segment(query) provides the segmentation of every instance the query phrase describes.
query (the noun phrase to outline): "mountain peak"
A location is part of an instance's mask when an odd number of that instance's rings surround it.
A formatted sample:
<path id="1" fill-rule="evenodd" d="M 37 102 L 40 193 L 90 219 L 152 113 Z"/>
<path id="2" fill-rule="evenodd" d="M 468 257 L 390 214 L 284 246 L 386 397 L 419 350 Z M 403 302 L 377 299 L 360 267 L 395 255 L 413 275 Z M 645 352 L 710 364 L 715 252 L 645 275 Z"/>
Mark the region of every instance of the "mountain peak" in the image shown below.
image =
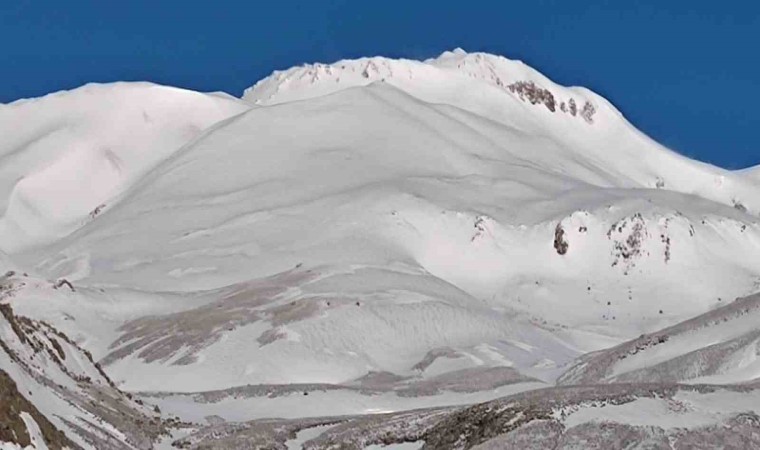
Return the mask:
<path id="1" fill-rule="evenodd" d="M 457 47 L 452 50 L 441 53 L 438 58 L 441 58 L 455 56 L 464 56 L 468 54 L 465 50 L 460 47 Z"/>
<path id="2" fill-rule="evenodd" d="M 393 59 L 379 56 L 339 61 L 330 64 L 314 63 L 275 72 L 245 91 L 242 100 L 259 105 L 271 105 L 321 96 L 352 87 L 363 86 L 376 82 L 388 83 L 424 101 L 455 106 L 497 121 L 518 124 L 524 120 L 526 105 L 533 112 L 544 110 L 558 117 L 583 119 L 588 124 L 594 123 L 601 104 L 609 106 L 604 100 L 587 90 L 578 88 L 568 88 L 557 84 L 522 62 L 487 53 L 468 53 L 459 47 L 433 58 L 422 61 L 405 59 Z"/>

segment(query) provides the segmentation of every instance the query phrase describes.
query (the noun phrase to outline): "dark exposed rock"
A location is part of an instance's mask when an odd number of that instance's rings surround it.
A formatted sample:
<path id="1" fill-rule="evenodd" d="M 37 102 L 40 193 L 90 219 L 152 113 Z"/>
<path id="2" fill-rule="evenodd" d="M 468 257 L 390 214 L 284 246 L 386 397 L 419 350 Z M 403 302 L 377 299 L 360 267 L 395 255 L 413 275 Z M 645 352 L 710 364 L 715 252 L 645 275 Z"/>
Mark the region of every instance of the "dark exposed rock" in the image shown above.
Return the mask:
<path id="1" fill-rule="evenodd" d="M 587 123 L 591 124 L 594 122 L 593 117 L 596 112 L 595 107 L 589 102 L 587 100 L 584 104 L 583 108 L 580 113 L 580 115 Z"/>
<path id="2" fill-rule="evenodd" d="M 543 104 L 552 112 L 556 112 L 556 102 L 552 93 L 547 89 L 542 88 L 531 81 L 518 81 L 507 86 L 507 89 L 511 92 L 517 94 L 522 101 L 528 101 L 532 104 Z"/>
<path id="3" fill-rule="evenodd" d="M 555 229 L 553 246 L 559 255 L 564 255 L 568 252 L 569 244 L 565 239 L 565 232 L 560 222 Z"/>
<path id="4" fill-rule="evenodd" d="M 742 212 L 746 212 L 745 213 L 748 211 L 745 205 L 743 204 L 739 201 L 735 199 L 732 201 L 734 208 Z"/>
<path id="5" fill-rule="evenodd" d="M 72 448 L 79 448 L 67 438 L 64 433 L 54 427 L 43 414 L 18 391 L 16 384 L 5 371 L 0 369 L 0 442 L 12 442 L 24 447 L 31 445 L 31 441 L 25 424 L 19 415 L 24 411 L 32 417 L 39 427 L 46 445 L 51 449 L 55 450 L 67 447 Z"/>
<path id="6" fill-rule="evenodd" d="M 68 287 L 72 292 L 75 292 L 75 288 L 73 286 L 67 279 L 63 278 L 58 280 L 57 280 L 53 287 L 54 289 L 58 289 L 64 286 L 64 285 Z"/>

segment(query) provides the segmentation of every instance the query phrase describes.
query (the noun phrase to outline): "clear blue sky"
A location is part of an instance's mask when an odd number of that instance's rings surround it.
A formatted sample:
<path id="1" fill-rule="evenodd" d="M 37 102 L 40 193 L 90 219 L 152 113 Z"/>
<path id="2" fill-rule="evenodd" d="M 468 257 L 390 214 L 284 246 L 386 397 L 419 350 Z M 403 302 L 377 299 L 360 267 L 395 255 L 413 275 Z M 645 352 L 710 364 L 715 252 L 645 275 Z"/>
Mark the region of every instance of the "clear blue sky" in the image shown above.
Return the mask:
<path id="1" fill-rule="evenodd" d="M 523 60 L 560 83 L 586 86 L 610 99 L 638 127 L 661 142 L 686 155 L 732 169 L 760 164 L 760 144 L 757 138 L 760 119 L 760 1 L 645 0 L 607 1 L 536 0 L 503 1 L 359 1 L 147 1 L 7 0 L 0 3 L 0 103 L 75 87 L 90 81 L 146 80 L 204 91 L 223 90 L 235 95 L 272 71 L 302 63 L 372 55 L 425 58 L 459 46 L 469 51 L 487 51 Z"/>

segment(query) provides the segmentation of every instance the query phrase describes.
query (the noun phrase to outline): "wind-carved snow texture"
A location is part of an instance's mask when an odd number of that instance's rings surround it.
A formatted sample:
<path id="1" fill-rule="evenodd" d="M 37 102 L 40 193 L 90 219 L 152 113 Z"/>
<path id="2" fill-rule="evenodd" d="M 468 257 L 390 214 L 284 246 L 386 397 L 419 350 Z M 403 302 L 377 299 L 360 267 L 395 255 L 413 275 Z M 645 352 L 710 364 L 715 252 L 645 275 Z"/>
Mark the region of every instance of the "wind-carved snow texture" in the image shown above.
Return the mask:
<path id="1" fill-rule="evenodd" d="M 612 104 L 585 88 L 561 86 L 519 61 L 459 49 L 422 62 L 375 57 L 305 65 L 273 73 L 247 90 L 242 99 L 140 83 L 94 85 L 0 107 L 0 274 L 0 303 L 13 309 L 0 319 L 0 336 L 12 351 L 0 353 L 0 365 L 26 399 L 76 446 L 87 448 L 162 448 L 174 442 L 192 448 L 368 446 L 405 443 L 405 448 L 618 447 L 628 437 L 639 446 L 727 441 L 740 448 L 755 445 L 760 339 L 755 294 L 760 290 L 760 170 L 729 171 L 689 159 L 661 146 L 633 127 Z M 35 426 L 14 412 L 13 423 L 35 432 Z M 591 386 L 550 388 L 558 382 Z M 45 421 L 34 418 L 44 436 Z"/>

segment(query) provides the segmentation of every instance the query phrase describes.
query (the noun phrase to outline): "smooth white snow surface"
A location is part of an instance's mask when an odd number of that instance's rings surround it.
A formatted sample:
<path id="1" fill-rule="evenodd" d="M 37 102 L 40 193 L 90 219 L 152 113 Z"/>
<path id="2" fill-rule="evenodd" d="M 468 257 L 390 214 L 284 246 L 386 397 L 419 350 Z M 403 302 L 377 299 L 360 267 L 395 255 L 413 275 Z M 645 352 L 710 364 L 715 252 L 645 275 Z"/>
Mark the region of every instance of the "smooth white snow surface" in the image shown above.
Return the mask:
<path id="1" fill-rule="evenodd" d="M 55 93 L 38 99 L 24 100 L 0 106 L 0 193 L 0 209 L 5 211 L 0 222 L 0 248 L 7 252 L 14 252 L 30 246 L 48 243 L 75 230 L 113 206 L 118 197 L 183 145 L 198 136 L 201 131 L 221 120 L 249 109 L 239 101 L 146 83 L 117 83 L 108 85 L 91 84 L 72 91 Z"/>

